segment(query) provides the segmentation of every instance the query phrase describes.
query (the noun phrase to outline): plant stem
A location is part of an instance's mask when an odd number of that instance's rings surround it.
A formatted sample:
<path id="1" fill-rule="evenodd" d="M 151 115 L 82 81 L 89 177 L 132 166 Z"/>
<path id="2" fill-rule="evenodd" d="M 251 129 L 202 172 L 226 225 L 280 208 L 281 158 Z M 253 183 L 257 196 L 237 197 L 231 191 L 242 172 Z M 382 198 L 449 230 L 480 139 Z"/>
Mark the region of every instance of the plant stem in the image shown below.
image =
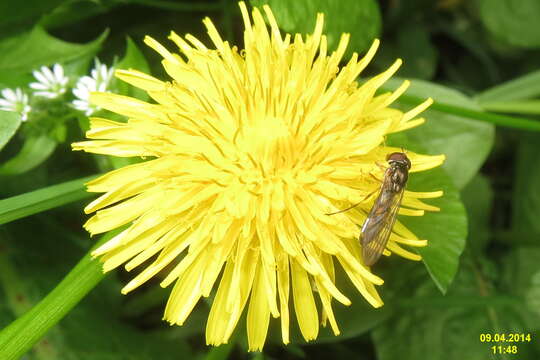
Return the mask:
<path id="1" fill-rule="evenodd" d="M 468 109 L 457 106 L 447 104 L 436 101 L 430 107 L 430 109 L 478 120 L 484 121 L 500 126 L 530 131 L 540 131 L 540 121 L 523 118 L 513 117 L 505 115 L 496 114 L 485 112 Z M 413 105 L 417 105 L 424 101 L 424 100 L 418 97 L 404 94 L 399 97 L 400 102 Z"/>
<path id="2" fill-rule="evenodd" d="M 90 180 L 95 178 L 97 175 L 86 177 L 54 185 L 11 197 L 6 199 L 0 200 L 0 225 L 28 216 L 61 206 L 68 203 L 95 196 L 93 193 L 86 192 L 84 184 Z"/>
<path id="3" fill-rule="evenodd" d="M 485 110 L 489 111 L 493 111 L 505 113 L 512 113 L 523 114 L 540 115 L 540 100 L 523 100 L 521 101 L 497 101 L 481 103 L 481 105 Z"/>

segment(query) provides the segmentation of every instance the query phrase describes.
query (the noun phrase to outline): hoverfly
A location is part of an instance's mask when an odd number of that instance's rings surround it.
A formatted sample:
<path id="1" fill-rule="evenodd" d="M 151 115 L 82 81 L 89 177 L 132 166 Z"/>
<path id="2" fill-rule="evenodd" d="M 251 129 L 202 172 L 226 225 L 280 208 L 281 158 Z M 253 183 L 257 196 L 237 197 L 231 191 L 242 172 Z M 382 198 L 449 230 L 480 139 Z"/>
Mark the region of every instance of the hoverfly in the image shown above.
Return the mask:
<path id="1" fill-rule="evenodd" d="M 386 156 L 389 166 L 384 173 L 384 177 L 379 194 L 364 223 L 361 229 L 360 241 L 362 246 L 362 254 L 365 265 L 370 266 L 376 263 L 382 254 L 385 248 L 394 225 L 401 202 L 408 177 L 408 173 L 412 164 L 404 152 L 394 152 Z"/>
<path id="2" fill-rule="evenodd" d="M 370 266 L 374 265 L 378 260 L 382 254 L 386 246 L 398 213 L 406 184 L 408 179 L 408 173 L 412 164 L 404 152 L 395 152 L 387 155 L 386 159 L 390 166 L 385 170 L 382 184 L 378 195 L 361 229 L 361 233 L 359 238 L 362 248 L 362 255 L 365 265 Z M 334 213 L 326 215 L 331 215 L 352 209 L 359 204 L 356 204 L 348 208 Z"/>

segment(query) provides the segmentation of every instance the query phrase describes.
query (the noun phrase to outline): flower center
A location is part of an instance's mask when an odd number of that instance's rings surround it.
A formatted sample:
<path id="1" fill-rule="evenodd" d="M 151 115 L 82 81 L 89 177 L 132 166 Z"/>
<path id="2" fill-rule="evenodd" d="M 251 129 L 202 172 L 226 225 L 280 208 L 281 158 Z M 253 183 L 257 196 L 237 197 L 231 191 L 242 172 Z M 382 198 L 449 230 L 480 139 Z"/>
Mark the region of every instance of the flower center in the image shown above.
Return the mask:
<path id="1" fill-rule="evenodd" d="M 258 162 L 266 169 L 271 170 L 278 170 L 281 166 L 283 157 L 288 153 L 285 148 L 288 142 L 293 141 L 289 127 L 282 118 L 276 117 L 265 117 L 248 127 L 244 134 L 244 149 Z"/>

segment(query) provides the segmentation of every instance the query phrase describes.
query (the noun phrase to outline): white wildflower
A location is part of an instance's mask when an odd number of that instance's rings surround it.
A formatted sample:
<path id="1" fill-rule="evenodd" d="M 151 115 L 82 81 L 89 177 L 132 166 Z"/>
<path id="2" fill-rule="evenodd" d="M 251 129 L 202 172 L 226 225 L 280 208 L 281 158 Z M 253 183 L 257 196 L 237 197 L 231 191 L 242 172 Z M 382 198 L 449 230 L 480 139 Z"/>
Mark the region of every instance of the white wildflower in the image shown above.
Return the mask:
<path id="1" fill-rule="evenodd" d="M 78 98 L 72 102 L 72 103 L 75 108 L 81 111 L 84 111 L 87 116 L 100 109 L 98 106 L 90 104 L 89 99 L 91 92 L 107 92 L 107 88 L 112 78 L 113 72 L 113 68 L 109 68 L 104 64 L 102 64 L 97 60 L 94 68 L 91 72 L 91 76 L 84 76 L 79 79 L 72 93 Z"/>
<path id="2" fill-rule="evenodd" d="M 35 90 L 34 95 L 53 99 L 65 93 L 67 89 L 68 77 L 65 77 L 63 67 L 57 63 L 53 65 L 52 70 L 45 66 L 41 66 L 41 71 L 36 70 L 32 72 L 38 82 L 34 82 L 29 85 L 31 88 Z"/>
<path id="3" fill-rule="evenodd" d="M 1 91 L 1 93 L 3 98 L 0 98 L 0 110 L 16 112 L 20 114 L 22 121 L 26 121 L 28 117 L 28 113 L 32 110 L 29 104 L 29 99 L 28 95 L 23 92 L 19 87 L 14 90 L 7 88 Z"/>

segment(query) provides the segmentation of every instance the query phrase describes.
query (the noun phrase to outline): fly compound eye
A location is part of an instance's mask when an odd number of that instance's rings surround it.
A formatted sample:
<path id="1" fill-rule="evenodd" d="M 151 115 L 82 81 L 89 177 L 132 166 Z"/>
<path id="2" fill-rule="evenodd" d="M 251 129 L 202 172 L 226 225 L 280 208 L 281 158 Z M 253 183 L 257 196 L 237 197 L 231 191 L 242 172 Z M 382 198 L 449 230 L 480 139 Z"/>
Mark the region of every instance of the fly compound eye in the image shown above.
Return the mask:
<path id="1" fill-rule="evenodd" d="M 411 161 L 406 157 L 405 156 L 405 161 L 408 169 L 412 168 L 411 167 Z"/>
<path id="2" fill-rule="evenodd" d="M 395 162 L 406 163 L 410 164 L 410 162 L 406 155 L 404 153 L 400 152 L 393 152 L 395 153 L 388 154 L 386 158 L 387 161 L 390 162 Z"/>

